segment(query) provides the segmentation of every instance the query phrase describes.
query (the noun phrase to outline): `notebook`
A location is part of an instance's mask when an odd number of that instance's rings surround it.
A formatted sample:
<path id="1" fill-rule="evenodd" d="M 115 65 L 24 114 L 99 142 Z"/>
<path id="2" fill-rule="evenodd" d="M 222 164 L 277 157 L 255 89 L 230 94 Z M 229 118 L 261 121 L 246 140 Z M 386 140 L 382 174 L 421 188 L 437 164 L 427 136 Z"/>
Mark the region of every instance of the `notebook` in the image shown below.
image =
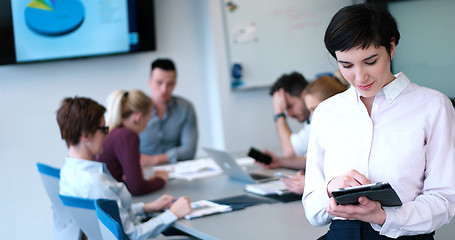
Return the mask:
<path id="1" fill-rule="evenodd" d="M 199 200 L 201 201 L 193 202 L 191 204 L 192 212 L 184 217 L 186 218 L 184 219 L 192 219 L 207 216 L 225 212 L 228 212 L 233 210 L 231 206 L 222 204 L 219 204 L 215 202 L 206 200 Z"/>
<path id="2" fill-rule="evenodd" d="M 277 180 L 278 178 L 274 176 L 258 173 L 249 173 L 243 169 L 229 153 L 225 151 L 213 149 L 206 147 L 202 147 L 207 153 L 219 166 L 230 178 L 246 182 L 246 183 L 251 184 L 270 181 L 273 180 Z"/>
<path id="3" fill-rule="evenodd" d="M 248 192 L 249 192 L 264 196 L 265 195 L 269 195 L 274 194 L 281 195 L 287 192 L 289 192 L 288 191 L 284 183 L 280 180 L 273 180 L 275 181 L 264 182 L 266 183 L 247 184 L 244 189 Z"/>

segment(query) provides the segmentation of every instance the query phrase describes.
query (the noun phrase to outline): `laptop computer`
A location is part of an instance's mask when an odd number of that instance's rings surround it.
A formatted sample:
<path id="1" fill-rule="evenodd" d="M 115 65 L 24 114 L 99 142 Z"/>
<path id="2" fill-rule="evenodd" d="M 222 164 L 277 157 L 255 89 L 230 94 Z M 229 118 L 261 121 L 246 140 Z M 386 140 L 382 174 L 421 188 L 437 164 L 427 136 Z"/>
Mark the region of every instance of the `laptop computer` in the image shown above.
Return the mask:
<path id="1" fill-rule="evenodd" d="M 219 166 L 230 178 L 238 180 L 243 181 L 250 184 L 265 182 L 279 179 L 277 177 L 269 175 L 257 173 L 249 173 L 244 170 L 236 161 L 232 155 L 225 151 L 213 149 L 206 147 L 202 147 L 205 151 Z"/>

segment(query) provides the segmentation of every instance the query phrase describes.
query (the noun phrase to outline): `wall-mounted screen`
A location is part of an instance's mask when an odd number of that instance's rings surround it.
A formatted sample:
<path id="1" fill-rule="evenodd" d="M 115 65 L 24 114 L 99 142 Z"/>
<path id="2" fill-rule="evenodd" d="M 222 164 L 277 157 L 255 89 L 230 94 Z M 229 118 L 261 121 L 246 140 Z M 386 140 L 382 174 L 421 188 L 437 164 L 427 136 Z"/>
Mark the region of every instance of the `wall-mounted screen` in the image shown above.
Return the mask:
<path id="1" fill-rule="evenodd" d="M 153 1 L 148 0 L 22 0 L 13 0 L 0 2 L 0 64 L 9 64 L 84 57 L 155 50 L 155 34 Z"/>

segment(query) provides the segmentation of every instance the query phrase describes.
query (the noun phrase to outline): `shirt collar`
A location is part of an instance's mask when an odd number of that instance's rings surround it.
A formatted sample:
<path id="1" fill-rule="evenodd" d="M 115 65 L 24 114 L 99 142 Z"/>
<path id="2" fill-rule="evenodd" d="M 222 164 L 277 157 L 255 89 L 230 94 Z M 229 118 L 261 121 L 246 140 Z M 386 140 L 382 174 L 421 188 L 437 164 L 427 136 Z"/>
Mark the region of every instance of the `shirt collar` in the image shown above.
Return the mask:
<path id="1" fill-rule="evenodd" d="M 391 103 L 403 92 L 405 88 L 409 85 L 410 81 L 403 73 L 399 73 L 395 75 L 395 79 L 391 82 L 382 88 L 384 89 L 380 90 L 384 93 L 386 101 L 390 104 Z"/>
<path id="2" fill-rule="evenodd" d="M 404 74 L 400 72 L 400 73 L 396 74 L 394 80 L 385 86 L 377 93 L 385 95 L 385 99 L 389 104 L 393 102 L 405 88 L 409 85 L 410 81 Z M 360 102 L 360 95 L 357 90 L 353 87 L 351 85 L 347 91 L 350 99 L 357 104 Z"/>
<path id="3" fill-rule="evenodd" d="M 162 118 L 166 120 L 168 113 L 169 112 L 174 108 L 175 105 L 176 107 L 177 101 L 176 99 L 173 95 L 167 104 L 166 109 L 166 113 L 164 117 Z M 152 115 L 155 116 L 157 115 L 156 108 L 154 107 L 152 111 Z"/>
<path id="4" fill-rule="evenodd" d="M 168 104 L 167 105 L 167 110 L 171 109 L 172 108 L 176 105 L 176 98 L 173 96 L 172 96 Z"/>
<path id="5" fill-rule="evenodd" d="M 360 101 L 360 95 L 356 89 L 354 87 L 350 86 L 346 92 L 347 92 L 348 96 L 348 97 L 353 103 L 358 104 Z"/>
<path id="6" fill-rule="evenodd" d="M 101 162 L 94 161 L 81 159 L 68 157 L 67 156 L 66 163 L 72 166 L 77 168 L 77 169 L 94 171 L 102 173 L 108 173 L 110 174 L 105 164 Z"/>

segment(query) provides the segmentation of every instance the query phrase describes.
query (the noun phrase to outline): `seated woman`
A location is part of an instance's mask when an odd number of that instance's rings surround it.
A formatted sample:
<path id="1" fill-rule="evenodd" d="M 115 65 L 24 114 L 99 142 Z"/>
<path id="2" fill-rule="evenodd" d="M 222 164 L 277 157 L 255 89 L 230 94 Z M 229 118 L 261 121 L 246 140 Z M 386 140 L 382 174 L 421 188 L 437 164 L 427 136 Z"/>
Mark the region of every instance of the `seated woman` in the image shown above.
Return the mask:
<path id="1" fill-rule="evenodd" d="M 57 112 L 57 120 L 62 137 L 66 142 L 69 151 L 68 156 L 60 174 L 60 194 L 77 197 L 94 199 L 103 198 L 117 201 L 120 215 L 125 232 L 130 239 L 142 239 L 157 236 L 172 223 L 191 212 L 190 201 L 187 197 L 181 197 L 173 203 L 175 197 L 165 194 L 153 202 L 132 204 L 132 197 L 124 183 L 116 181 L 108 171 L 104 163 L 93 161 L 93 156 L 102 152 L 104 142 L 108 134 L 109 128 L 105 126 L 104 114 L 106 109 L 91 99 L 80 97 L 65 98 Z M 142 224 L 139 215 L 144 213 L 164 210 L 169 209 Z"/>
<path id="2" fill-rule="evenodd" d="M 311 82 L 306 86 L 305 91 L 304 101 L 306 106 L 312 115 L 315 108 L 323 101 L 337 94 L 346 90 L 346 84 L 343 79 L 339 80 L 336 78 L 328 76 L 322 76 Z M 298 171 L 296 175 L 292 176 L 289 178 L 283 178 L 281 179 L 285 184 L 288 190 L 298 194 L 303 194 L 304 185 L 305 181 L 305 176 L 303 171 Z M 268 155 L 272 155 L 273 162 L 278 166 L 287 166 L 286 163 L 291 161 L 285 158 L 279 158 L 271 154 Z M 305 168 L 305 161 L 299 161 L 300 166 L 297 165 L 292 167 L 303 169 Z"/>
<path id="3" fill-rule="evenodd" d="M 304 99 L 306 105 L 311 115 L 317 106 L 323 101 L 333 96 L 346 90 L 348 83 L 345 82 L 344 78 L 339 79 L 325 75 L 320 77 L 313 81 L 309 83 L 305 89 L 306 93 Z"/>
<path id="4" fill-rule="evenodd" d="M 168 172 L 164 171 L 156 171 L 155 176 L 148 179 L 144 179 L 142 169 L 140 163 L 140 150 L 139 152 L 140 141 L 138 134 L 144 130 L 149 119 L 150 119 L 153 105 L 151 99 L 139 90 L 125 91 L 119 90 L 111 93 L 107 99 L 107 107 L 106 122 L 111 132 L 104 143 L 103 152 L 95 157 L 96 161 L 104 162 L 114 178 L 120 182 L 124 181 L 131 194 L 138 195 L 149 193 L 163 187 L 168 178 Z"/>

